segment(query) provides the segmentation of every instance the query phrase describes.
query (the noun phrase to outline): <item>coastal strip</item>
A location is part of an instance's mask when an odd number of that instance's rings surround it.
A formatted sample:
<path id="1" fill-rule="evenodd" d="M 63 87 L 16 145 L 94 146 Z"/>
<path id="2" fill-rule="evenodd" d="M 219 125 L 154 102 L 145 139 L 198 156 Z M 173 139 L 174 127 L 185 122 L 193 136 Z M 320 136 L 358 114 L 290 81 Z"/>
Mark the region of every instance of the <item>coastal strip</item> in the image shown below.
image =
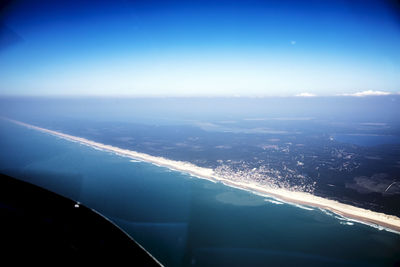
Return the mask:
<path id="1" fill-rule="evenodd" d="M 110 152 L 133 159 L 151 163 L 174 170 L 186 173 L 201 178 L 210 180 L 214 182 L 220 182 L 228 186 L 234 187 L 272 197 L 276 199 L 291 203 L 305 205 L 319 208 L 330 211 L 343 217 L 356 221 L 370 225 L 374 225 L 389 229 L 393 232 L 400 234 L 400 218 L 395 216 L 368 210 L 310 194 L 305 192 L 292 191 L 287 189 L 281 189 L 271 188 L 253 183 L 243 182 L 231 180 L 225 177 L 221 177 L 216 174 L 213 169 L 200 167 L 188 162 L 178 161 L 168 159 L 161 157 L 154 156 L 113 146 L 100 143 L 83 138 L 74 136 L 60 132 L 43 128 L 15 120 L 3 118 L 9 121 L 22 126 L 62 138 L 71 141 L 75 142 L 95 148 Z"/>

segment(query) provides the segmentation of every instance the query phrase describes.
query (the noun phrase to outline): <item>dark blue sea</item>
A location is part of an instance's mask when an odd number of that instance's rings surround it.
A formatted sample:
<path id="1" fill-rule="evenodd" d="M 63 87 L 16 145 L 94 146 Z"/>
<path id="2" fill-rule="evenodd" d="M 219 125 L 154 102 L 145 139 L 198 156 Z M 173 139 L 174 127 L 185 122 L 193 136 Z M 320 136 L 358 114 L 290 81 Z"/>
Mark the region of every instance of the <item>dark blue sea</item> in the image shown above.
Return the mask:
<path id="1" fill-rule="evenodd" d="M 43 187 L 79 202 L 101 213 L 123 229 L 163 264 L 167 266 L 343 266 L 391 266 L 400 263 L 400 235 L 359 223 L 344 220 L 331 213 L 308 207 L 298 207 L 244 191 L 198 178 L 143 162 L 134 162 L 130 159 L 96 149 L 0 120 L 0 172 Z"/>

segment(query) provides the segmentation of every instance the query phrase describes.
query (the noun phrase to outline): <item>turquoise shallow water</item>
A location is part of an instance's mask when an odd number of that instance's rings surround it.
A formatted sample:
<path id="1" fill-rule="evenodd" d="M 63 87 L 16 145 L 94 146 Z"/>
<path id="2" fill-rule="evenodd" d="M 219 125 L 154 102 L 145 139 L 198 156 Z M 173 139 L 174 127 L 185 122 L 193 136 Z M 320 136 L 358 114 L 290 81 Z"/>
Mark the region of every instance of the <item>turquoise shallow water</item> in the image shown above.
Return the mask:
<path id="1" fill-rule="evenodd" d="M 0 122 L 0 171 L 4 173 L 35 184 L 80 202 L 100 212 L 121 227 L 166 266 L 219 266 L 223 265 L 238 266 L 291 266 L 295 265 L 326 266 L 350 265 L 355 266 L 390 266 L 400 261 L 400 235 L 380 230 L 361 224 L 342 221 L 317 209 L 305 209 L 286 204 L 273 203 L 264 197 L 236 189 L 142 162 L 133 162 L 129 159 L 111 153 L 98 150 L 6 122 Z"/>

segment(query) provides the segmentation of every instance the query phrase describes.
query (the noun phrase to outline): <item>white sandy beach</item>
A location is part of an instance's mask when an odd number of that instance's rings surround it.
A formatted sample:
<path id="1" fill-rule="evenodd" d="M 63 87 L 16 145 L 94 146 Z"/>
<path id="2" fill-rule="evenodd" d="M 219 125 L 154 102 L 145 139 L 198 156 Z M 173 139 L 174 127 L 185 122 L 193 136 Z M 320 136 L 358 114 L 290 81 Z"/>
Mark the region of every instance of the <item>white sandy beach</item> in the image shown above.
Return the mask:
<path id="1" fill-rule="evenodd" d="M 324 209 L 329 210 L 344 217 L 369 224 L 378 225 L 392 230 L 400 234 L 400 218 L 395 216 L 377 212 L 341 203 L 337 201 L 316 196 L 309 193 L 292 191 L 283 189 L 275 189 L 250 183 L 246 183 L 235 181 L 222 177 L 218 177 L 212 169 L 203 168 L 187 162 L 177 161 L 167 159 L 116 147 L 88 140 L 84 138 L 74 136 L 13 120 L 6 119 L 19 125 L 63 138 L 72 141 L 87 145 L 91 147 L 108 151 L 137 160 L 148 162 L 179 171 L 191 174 L 200 178 L 204 178 L 216 182 L 221 182 L 228 186 L 236 187 L 241 189 L 255 192 L 276 198 L 290 203 L 301 204 Z"/>

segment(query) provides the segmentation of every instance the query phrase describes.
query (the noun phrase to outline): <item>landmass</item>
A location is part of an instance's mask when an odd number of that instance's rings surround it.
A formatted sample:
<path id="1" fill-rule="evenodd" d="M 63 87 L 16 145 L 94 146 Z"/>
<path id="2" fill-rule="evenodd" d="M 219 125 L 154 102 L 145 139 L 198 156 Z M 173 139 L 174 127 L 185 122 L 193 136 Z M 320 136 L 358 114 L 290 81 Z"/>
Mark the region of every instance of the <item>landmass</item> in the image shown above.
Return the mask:
<path id="1" fill-rule="evenodd" d="M 365 223 L 382 226 L 400 234 L 400 218 L 396 216 L 357 207 L 334 200 L 314 195 L 308 185 L 292 186 L 285 187 L 285 183 L 267 182 L 261 179 L 261 173 L 253 169 L 253 177 L 250 172 L 242 173 L 224 168 L 214 168 L 216 169 L 202 167 L 189 162 L 173 160 L 162 157 L 147 154 L 89 140 L 85 138 L 75 136 L 57 131 L 47 129 L 15 120 L 8 120 L 19 125 L 59 137 L 71 141 L 80 143 L 95 148 L 115 153 L 119 155 L 142 161 L 149 162 L 154 164 L 190 174 L 197 177 L 223 183 L 226 185 L 262 194 L 292 203 L 302 204 L 329 210 L 344 217 Z"/>

